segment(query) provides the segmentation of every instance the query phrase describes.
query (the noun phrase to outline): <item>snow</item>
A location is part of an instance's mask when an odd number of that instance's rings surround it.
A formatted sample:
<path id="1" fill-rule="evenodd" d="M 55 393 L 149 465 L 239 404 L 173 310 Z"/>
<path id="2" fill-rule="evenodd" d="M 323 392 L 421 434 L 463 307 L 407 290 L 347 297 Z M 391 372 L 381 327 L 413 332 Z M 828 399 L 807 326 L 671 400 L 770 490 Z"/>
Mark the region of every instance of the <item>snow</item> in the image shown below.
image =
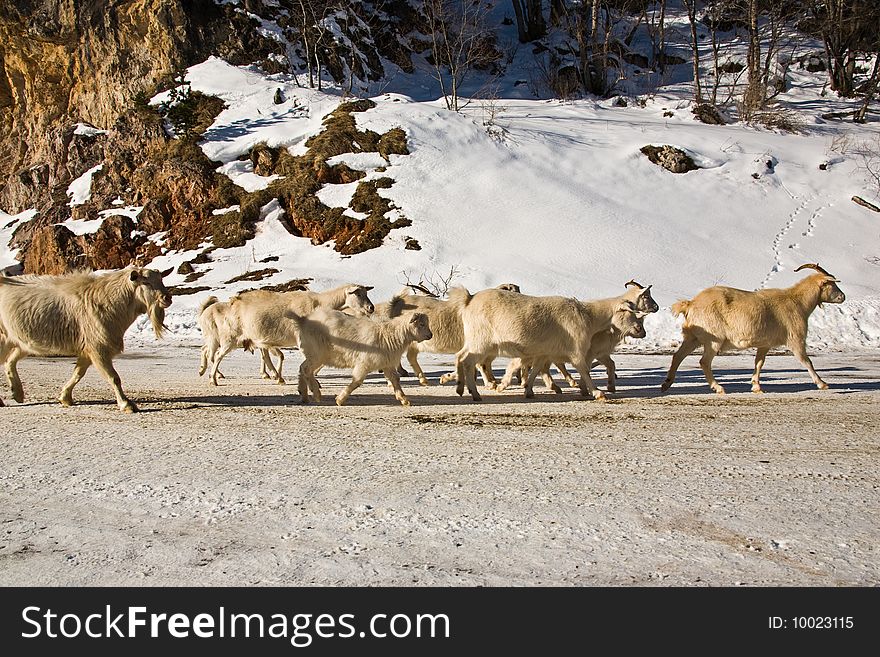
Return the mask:
<path id="1" fill-rule="evenodd" d="M 70 219 L 55 225 L 61 225 L 66 227 L 73 233 L 78 236 L 89 234 L 94 234 L 101 226 L 105 218 L 116 215 L 129 216 L 136 224 L 139 213 L 143 210 L 143 206 L 130 206 L 118 207 L 119 206 L 100 211 L 97 217 L 84 219 Z"/>
<path id="2" fill-rule="evenodd" d="M 384 165 L 395 184 L 379 193 L 390 198 L 414 224 L 392 232 L 381 247 L 349 258 L 288 233 L 281 223 L 282 209 L 268 209 L 254 239 L 242 248 L 217 250 L 199 283 L 229 294 L 254 285 L 250 282 L 223 286 L 223 282 L 256 266 L 266 256 L 279 256 L 273 266 L 283 271 L 262 283 L 271 284 L 311 276 L 315 290 L 354 280 L 376 286 L 375 299 L 389 298 L 408 279 L 438 276 L 454 267 L 458 275 L 452 282 L 475 290 L 509 281 L 520 283 L 524 292 L 594 298 L 619 294 L 630 278 L 654 286 L 654 296 L 665 310 L 646 319 L 648 337 L 628 347 L 648 351 L 673 349 L 680 340 L 679 322 L 668 313 L 669 305 L 710 285 L 723 284 L 746 289 L 790 285 L 803 275 L 792 272 L 800 263 L 818 261 L 840 278 L 849 301 L 842 306 L 825 306 L 812 315 L 809 345 L 814 349 L 880 348 L 880 289 L 874 255 L 875 218 L 849 200 L 853 194 L 870 195 L 854 155 L 840 155 L 836 165 L 819 171 L 839 127 L 819 124 L 803 135 L 783 134 L 744 125 L 708 126 L 693 119 L 687 99 L 656 96 L 641 106 L 615 107 L 611 100 L 556 101 L 504 98 L 494 120 L 495 136 L 484 127 L 485 109 L 475 102 L 462 113 L 448 112 L 441 101 L 418 102 L 403 93 L 374 96 L 377 108 L 355 115 L 359 127 L 384 132 L 399 125 L 407 132 L 410 156 L 392 156 L 390 165 L 375 153 L 345 154 L 332 159 L 366 171 Z M 341 99 L 304 88 L 247 67 L 234 67 L 213 58 L 187 71 L 193 89 L 221 96 L 228 105 L 208 131 L 202 146 L 208 156 L 228 163 L 224 171 L 240 184 L 250 163 L 235 160 L 258 141 L 303 152 L 303 141 L 320 130 L 321 120 Z M 646 144 L 670 144 L 688 151 L 702 169 L 677 176 L 650 163 L 638 150 Z M 357 184 L 324 186 L 318 195 L 327 206 L 346 207 Z M 182 297 L 169 314 L 192 313 L 204 294 Z M 418 239 L 422 251 L 404 251 L 404 236 Z M 285 90 L 286 105 L 274 106 L 271 98 L 279 86 Z M 174 262 L 160 257 L 155 266 L 165 268 Z M 864 139 L 876 133 L 873 127 L 862 127 Z"/>
<path id="3" fill-rule="evenodd" d="M 82 123 L 77 123 L 73 134 L 80 136 L 95 136 L 104 134 L 108 134 L 106 130 L 102 130 L 88 124 Z"/>
<path id="4" fill-rule="evenodd" d="M 103 210 L 98 213 L 102 219 L 111 216 L 118 215 L 127 216 L 137 223 L 137 217 L 143 209 L 143 206 L 128 206 L 118 207 Z"/>
<path id="5" fill-rule="evenodd" d="M 55 225 L 63 225 L 75 235 L 79 236 L 89 234 L 93 234 L 98 231 L 103 222 L 103 217 L 78 220 L 70 219 Z"/>
<path id="6" fill-rule="evenodd" d="M 224 282 L 263 265 L 261 259 L 278 257 L 272 266 L 282 271 L 260 284 L 275 284 L 294 278 L 312 278 L 313 290 L 353 281 L 375 285 L 374 300 L 389 298 L 406 280 L 443 279 L 452 271 L 451 282 L 476 290 L 506 282 L 518 282 L 525 293 L 593 298 L 620 294 L 630 278 L 651 285 L 662 310 L 646 319 L 648 337 L 625 348 L 648 351 L 673 349 L 680 341 L 679 321 L 668 312 L 672 303 L 717 283 L 745 289 L 788 286 L 803 276 L 793 270 L 804 262 L 818 262 L 841 279 L 847 303 L 819 308 L 812 316 L 808 346 L 815 350 L 880 349 L 880 282 L 876 216 L 851 202 L 853 194 L 877 200 L 856 153 L 858 144 L 878 138 L 878 127 L 824 121 L 819 114 L 850 101 L 820 98 L 822 78 L 791 66 L 797 86 L 779 97 L 805 123 L 803 134 L 786 134 L 740 123 L 722 126 L 703 125 L 692 116 L 688 66 L 670 67 L 670 84 L 646 91 L 628 79 L 620 90 L 629 97 L 628 107 L 617 107 L 612 99 L 561 101 L 534 97 L 534 85 L 522 85 L 528 53 L 518 52 L 508 70 L 498 79 L 495 99 L 475 99 L 460 113 L 449 111 L 423 67 L 408 75 L 388 65 L 387 92 L 372 96 L 378 107 L 355 115 L 359 127 L 382 132 L 401 126 L 406 132 L 410 154 L 385 160 L 373 153 L 346 153 L 330 160 L 396 181 L 381 191 L 413 225 L 392 231 L 380 248 L 349 257 L 286 232 L 281 207 L 268 205 L 251 241 L 239 248 L 214 250 L 211 262 L 196 267 L 210 291 L 179 297 L 167 315 L 179 328 L 176 340 L 199 341 L 194 312 L 207 294 L 225 297 L 255 284 Z M 302 155 L 307 139 L 321 130 L 323 118 L 344 99 L 339 89 L 315 90 L 299 86 L 294 75 L 266 74 L 254 66 L 235 66 L 212 56 L 185 72 L 192 89 L 220 97 L 226 106 L 206 132 L 200 146 L 209 158 L 222 163 L 218 170 L 250 192 L 267 187 L 275 177 L 257 176 L 250 161 L 238 159 L 260 142 Z M 670 144 L 690 153 L 701 169 L 677 176 L 651 164 L 639 151 L 646 144 Z M 357 185 L 324 185 L 318 197 L 329 206 L 346 208 Z M 192 259 L 199 251 L 165 253 L 152 264 L 163 269 Z M 670 29 L 670 39 L 689 39 L 681 25 Z M 407 237 L 418 240 L 420 251 L 405 250 Z M 181 286 L 184 276 L 173 273 L 167 283 Z M 486 81 L 473 78 L 464 89 L 476 89 Z M 282 37 L 267 21 L 262 28 Z M 278 88 L 286 101 L 273 103 Z M 167 98 L 167 92 L 151 99 L 154 104 Z M 124 208 L 134 218 L 138 208 Z"/>
<path id="7" fill-rule="evenodd" d="M 18 249 L 11 248 L 9 244 L 14 232 L 22 225 L 36 216 L 37 210 L 31 209 L 14 215 L 10 215 L 0 209 L 0 272 L 8 267 L 16 267 L 19 263 L 15 256 L 17 255 Z"/>
<path id="8" fill-rule="evenodd" d="M 98 164 L 84 173 L 72 182 L 68 187 L 67 194 L 70 198 L 68 205 L 72 207 L 84 204 L 91 198 L 91 189 L 92 177 L 97 173 L 103 169 L 103 164 Z"/>

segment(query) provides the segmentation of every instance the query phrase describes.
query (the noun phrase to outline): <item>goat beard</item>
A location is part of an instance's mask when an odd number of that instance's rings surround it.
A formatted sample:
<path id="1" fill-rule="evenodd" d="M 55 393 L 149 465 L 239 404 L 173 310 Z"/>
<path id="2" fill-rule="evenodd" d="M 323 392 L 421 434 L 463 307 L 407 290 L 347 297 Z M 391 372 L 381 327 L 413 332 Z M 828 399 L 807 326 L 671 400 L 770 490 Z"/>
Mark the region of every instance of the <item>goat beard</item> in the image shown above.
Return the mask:
<path id="1" fill-rule="evenodd" d="M 156 336 L 160 340 L 163 336 L 164 332 L 167 328 L 164 324 L 165 314 L 165 309 L 157 302 L 155 302 L 149 306 L 147 313 Z"/>

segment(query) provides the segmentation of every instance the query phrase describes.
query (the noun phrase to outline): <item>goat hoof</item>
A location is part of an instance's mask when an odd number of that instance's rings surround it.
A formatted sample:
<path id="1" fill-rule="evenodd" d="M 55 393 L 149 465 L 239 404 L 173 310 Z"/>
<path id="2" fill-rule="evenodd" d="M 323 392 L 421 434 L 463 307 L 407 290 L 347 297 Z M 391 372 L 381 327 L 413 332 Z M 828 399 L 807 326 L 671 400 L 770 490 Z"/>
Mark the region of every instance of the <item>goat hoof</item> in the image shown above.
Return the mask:
<path id="1" fill-rule="evenodd" d="M 526 389 L 524 394 L 526 398 L 530 398 L 528 399 L 534 398 L 534 394 L 533 390 L 527 389 Z"/>
<path id="2" fill-rule="evenodd" d="M 419 377 L 419 384 L 424 387 L 428 387 L 429 383 L 427 379 L 423 377 Z"/>
<path id="3" fill-rule="evenodd" d="M 754 386 L 751 388 L 752 393 L 759 394 L 763 394 L 764 392 L 760 387 Z"/>
<path id="4" fill-rule="evenodd" d="M 667 380 L 666 382 L 665 380 L 661 386 L 661 391 L 666 391 L 671 387 L 672 383 L 672 382 Z"/>
<path id="5" fill-rule="evenodd" d="M 593 399 L 596 401 L 604 402 L 608 400 L 605 394 L 601 391 L 597 391 L 593 396 Z"/>
<path id="6" fill-rule="evenodd" d="M 74 405 L 73 399 L 71 398 L 59 398 L 58 400 L 60 404 L 64 407 L 70 407 Z"/>
<path id="7" fill-rule="evenodd" d="M 346 399 L 337 396 L 335 400 L 336 405 L 341 407 L 342 406 L 346 403 Z"/>
<path id="8" fill-rule="evenodd" d="M 300 403 L 302 405 L 307 405 L 310 403 L 308 399 L 304 397 L 302 397 Z"/>
<path id="9" fill-rule="evenodd" d="M 829 387 L 826 383 L 822 382 L 816 385 L 819 390 L 827 390 Z"/>
<path id="10" fill-rule="evenodd" d="M 129 401 L 121 409 L 122 411 L 128 413 L 135 413 L 140 412 L 138 408 L 134 403 Z"/>
<path id="11" fill-rule="evenodd" d="M 261 373 L 261 378 L 264 379 L 268 379 L 272 378 L 269 374 L 264 372 L 265 373 Z"/>
<path id="12" fill-rule="evenodd" d="M 606 390 L 610 393 L 615 393 L 616 391 L 616 386 L 609 385 Z"/>
<path id="13" fill-rule="evenodd" d="M 725 389 L 720 386 L 713 388 L 717 395 L 725 395 L 726 393 Z"/>
<path id="14" fill-rule="evenodd" d="M 411 402 L 407 399 L 401 399 L 400 402 L 402 406 L 407 407 L 411 406 Z"/>
<path id="15" fill-rule="evenodd" d="M 279 385 L 286 385 L 286 380 L 285 380 L 282 378 L 278 378 L 275 382 Z"/>

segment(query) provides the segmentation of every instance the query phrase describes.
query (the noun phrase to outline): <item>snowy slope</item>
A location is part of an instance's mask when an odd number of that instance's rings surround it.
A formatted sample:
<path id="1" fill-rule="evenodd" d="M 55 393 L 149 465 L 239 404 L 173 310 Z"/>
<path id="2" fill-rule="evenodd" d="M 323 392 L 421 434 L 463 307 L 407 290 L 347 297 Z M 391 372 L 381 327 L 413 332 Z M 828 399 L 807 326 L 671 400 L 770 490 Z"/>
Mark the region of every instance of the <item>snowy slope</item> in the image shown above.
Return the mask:
<path id="1" fill-rule="evenodd" d="M 271 266 L 282 272 L 260 282 L 261 286 L 309 276 L 316 290 L 350 281 L 375 285 L 374 300 L 386 299 L 408 280 L 439 279 L 455 270 L 453 282 L 473 290 L 514 281 L 530 294 L 559 294 L 590 298 L 620 294 L 630 278 L 654 286 L 654 296 L 665 309 L 647 319 L 648 337 L 631 345 L 632 349 L 670 349 L 681 339 L 677 322 L 667 311 L 670 304 L 715 283 L 750 289 L 791 285 L 803 275 L 792 270 L 804 262 L 818 262 L 841 279 L 847 303 L 818 309 L 811 319 L 810 347 L 814 349 L 880 349 L 879 217 L 849 200 L 855 194 L 873 197 L 855 152 L 830 152 L 840 134 L 849 131 L 851 144 L 876 137 L 879 127 L 823 122 L 816 118 L 824 106 L 815 104 L 801 116 L 810 129 L 803 135 L 782 134 L 745 125 L 707 126 L 693 119 L 686 90 L 671 89 L 619 108 L 611 101 L 526 99 L 513 73 L 507 76 L 493 125 L 486 127 L 487 103 L 474 100 L 462 113 L 449 112 L 441 100 L 421 100 L 396 92 L 372 97 L 378 107 L 355 115 L 359 126 L 382 132 L 399 125 L 407 132 L 410 156 L 393 156 L 385 172 L 374 172 L 385 161 L 365 154 L 340 157 L 351 166 L 396 180 L 391 188 L 382 190 L 412 222 L 412 227 L 392 231 L 381 248 L 350 257 L 288 234 L 279 221 L 282 211 L 275 203 L 266 206 L 255 238 L 242 248 L 214 250 L 211 263 L 194 267 L 207 273 L 195 283 L 212 291 L 178 297 L 167 315 L 173 339 L 199 342 L 195 310 L 208 293 L 223 297 L 254 286 L 254 282 L 224 283 L 242 273 Z M 322 119 L 342 100 L 337 91 L 321 92 L 300 87 L 290 75 L 271 75 L 211 58 L 186 73 L 192 89 L 221 97 L 227 106 L 206 133 L 201 147 L 210 158 L 223 162 L 220 170 L 249 191 L 267 186 L 271 179 L 255 175 L 249 162 L 236 159 L 260 141 L 302 154 L 306 139 L 320 130 Z M 675 176 L 650 163 L 638 150 L 646 144 L 670 144 L 688 151 L 702 169 Z M 355 186 L 326 186 L 320 196 L 325 203 L 345 207 Z M 425 79 L 417 74 L 395 78 L 395 88 L 412 87 L 415 97 L 424 98 Z M 162 269 L 193 259 L 195 251 L 163 254 L 152 265 Z M 132 327 L 132 337 L 148 339 L 145 319 Z M 407 237 L 418 239 L 420 251 L 404 250 Z M 807 92 L 802 89 L 792 95 L 808 107 Z M 174 273 L 167 283 L 180 286 L 184 277 Z M 283 91 L 283 104 L 272 103 L 277 88 Z M 270 266 L 259 262 L 270 256 L 279 257 Z"/>

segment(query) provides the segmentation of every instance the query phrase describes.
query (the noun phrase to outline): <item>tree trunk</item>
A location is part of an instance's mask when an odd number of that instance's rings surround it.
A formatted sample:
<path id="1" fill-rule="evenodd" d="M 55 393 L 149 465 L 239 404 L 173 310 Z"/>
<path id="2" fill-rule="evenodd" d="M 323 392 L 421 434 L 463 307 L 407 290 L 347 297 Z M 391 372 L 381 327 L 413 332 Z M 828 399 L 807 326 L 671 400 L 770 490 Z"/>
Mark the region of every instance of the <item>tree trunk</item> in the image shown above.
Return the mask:
<path id="1" fill-rule="evenodd" d="M 542 0 L 512 0 L 517 25 L 519 42 L 527 43 L 543 37 L 546 33 L 546 24 L 542 10 Z"/>
<path id="2" fill-rule="evenodd" d="M 696 23 L 696 0 L 683 0 L 687 9 L 689 22 L 691 30 L 692 47 L 694 82 L 694 97 L 695 103 L 699 104 L 703 103 L 700 73 L 700 67 L 699 44 Z"/>
<path id="3" fill-rule="evenodd" d="M 665 56 L 665 20 L 666 0 L 660 0 L 659 33 L 659 37 L 658 50 L 656 58 L 656 63 L 659 64 L 658 68 L 661 74 L 665 72 L 666 65 Z"/>
<path id="4" fill-rule="evenodd" d="M 880 53 L 875 53 L 875 61 L 871 77 L 866 90 L 864 102 L 854 116 L 854 121 L 860 123 L 865 123 L 867 112 L 870 104 L 877 90 L 880 79 Z"/>

